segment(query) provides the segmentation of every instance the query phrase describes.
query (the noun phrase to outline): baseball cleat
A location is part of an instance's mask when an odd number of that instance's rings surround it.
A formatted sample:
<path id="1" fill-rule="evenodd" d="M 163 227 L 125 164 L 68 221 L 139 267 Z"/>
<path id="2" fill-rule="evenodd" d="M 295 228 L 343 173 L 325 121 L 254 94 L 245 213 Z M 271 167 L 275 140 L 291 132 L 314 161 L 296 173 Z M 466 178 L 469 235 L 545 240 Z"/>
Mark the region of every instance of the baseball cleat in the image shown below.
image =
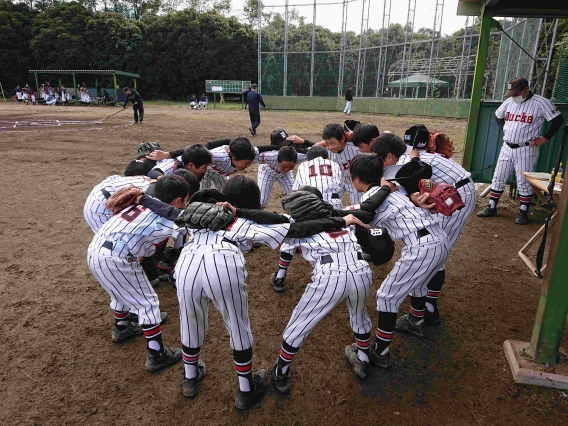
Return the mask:
<path id="1" fill-rule="evenodd" d="M 495 208 L 491 208 L 488 204 L 485 208 L 478 212 L 477 216 L 480 217 L 493 217 L 497 216 L 497 209 Z"/>
<path id="2" fill-rule="evenodd" d="M 158 286 L 160 283 L 159 277 L 151 281 L 150 282 L 151 286 L 154 287 Z"/>
<path id="3" fill-rule="evenodd" d="M 389 369 L 392 365 L 392 361 L 390 351 L 385 353 L 384 355 L 380 355 L 375 351 L 374 347 L 374 343 L 369 349 L 369 359 L 371 364 L 378 366 L 384 369 Z"/>
<path id="4" fill-rule="evenodd" d="M 259 248 L 261 247 L 261 243 L 259 242 L 253 242 L 252 247 L 255 248 Z"/>
<path id="5" fill-rule="evenodd" d="M 112 339 L 113 343 L 117 344 L 132 340 L 137 337 L 141 336 L 143 333 L 142 327 L 135 323 L 130 322 L 128 326 L 123 330 L 119 330 L 116 326 L 113 326 Z"/>
<path id="6" fill-rule="evenodd" d="M 270 278 L 270 282 L 274 289 L 277 293 L 285 292 L 287 288 L 286 289 L 285 282 L 285 278 L 276 278 L 277 274 L 273 273 Z"/>
<path id="7" fill-rule="evenodd" d="M 249 128 L 249 130 L 252 136 L 255 136 L 255 133 L 253 129 L 251 128 L 253 127 Z"/>
<path id="8" fill-rule="evenodd" d="M 276 361 L 272 368 L 271 373 L 272 379 L 272 383 L 277 391 L 279 393 L 284 395 L 289 393 L 291 390 L 291 375 L 290 368 L 288 368 L 286 373 L 278 376 L 277 371 L 278 361 Z"/>
<path id="9" fill-rule="evenodd" d="M 348 345 L 345 349 L 345 357 L 348 362 L 351 369 L 357 378 L 362 380 L 366 379 L 369 372 L 370 366 L 368 362 L 361 361 L 358 357 L 358 348 L 356 344 L 351 344 L 353 345 Z"/>
<path id="10" fill-rule="evenodd" d="M 129 316 L 130 321 L 137 324 L 138 322 L 138 315 L 136 314 L 131 312 Z M 167 318 L 167 313 L 162 311 L 161 310 L 160 315 L 161 324 L 163 324 L 166 322 Z"/>
<path id="11" fill-rule="evenodd" d="M 425 326 L 437 325 L 441 323 L 442 319 L 440 315 L 439 311 L 437 307 L 436 306 L 434 312 L 432 312 L 426 311 L 424 319 L 424 322 Z"/>
<path id="12" fill-rule="evenodd" d="M 406 332 L 415 336 L 422 338 L 426 337 L 425 330 L 424 320 L 418 325 L 411 319 L 409 312 L 397 319 L 395 329 Z"/>
<path id="13" fill-rule="evenodd" d="M 182 357 L 182 352 L 180 348 L 175 348 L 175 349 L 164 347 L 163 353 L 161 357 L 156 358 L 149 353 L 147 356 L 146 367 L 147 371 L 151 373 L 155 373 L 160 371 L 165 368 L 173 365 L 180 361 Z"/>
<path id="14" fill-rule="evenodd" d="M 528 215 L 528 211 L 519 210 L 519 211 L 515 220 L 515 223 L 520 225 L 524 225 L 529 223 Z"/>
<path id="15" fill-rule="evenodd" d="M 254 405 L 262 400 L 266 394 L 268 389 L 268 374 L 266 370 L 260 369 L 253 377 L 253 383 L 254 389 L 250 392 L 243 392 L 239 389 L 236 394 L 235 403 L 236 408 L 242 410 L 247 410 L 253 407 Z"/>
<path id="16" fill-rule="evenodd" d="M 188 379 L 183 376 L 182 381 L 182 392 L 184 397 L 191 399 L 196 397 L 201 387 L 201 383 L 205 377 L 206 371 L 205 364 L 199 359 L 197 368 L 198 372 L 196 377 L 192 379 Z"/>

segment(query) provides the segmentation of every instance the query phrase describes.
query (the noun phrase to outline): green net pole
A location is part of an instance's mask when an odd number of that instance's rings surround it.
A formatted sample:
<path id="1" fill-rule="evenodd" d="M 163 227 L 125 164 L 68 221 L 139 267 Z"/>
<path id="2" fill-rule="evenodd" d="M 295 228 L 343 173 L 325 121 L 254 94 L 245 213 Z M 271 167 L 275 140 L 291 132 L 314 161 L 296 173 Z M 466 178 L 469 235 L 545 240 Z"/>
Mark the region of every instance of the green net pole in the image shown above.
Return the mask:
<path id="1" fill-rule="evenodd" d="M 213 92 L 214 108 L 215 110 L 216 106 L 216 94 L 217 93 Z"/>
<path id="2" fill-rule="evenodd" d="M 119 104 L 118 93 L 118 87 L 117 83 L 116 74 L 113 73 L 114 86 L 115 92 L 115 105 L 117 105 Z"/>
<path id="3" fill-rule="evenodd" d="M 75 104 L 77 104 L 78 100 L 78 93 L 76 81 L 76 77 L 75 73 L 72 73 L 73 79 L 74 88 L 75 98 Z"/>
<path id="4" fill-rule="evenodd" d="M 36 88 L 37 96 L 36 101 L 39 101 L 40 92 L 39 85 L 38 76 L 37 71 L 35 74 L 34 72 L 36 84 Z"/>

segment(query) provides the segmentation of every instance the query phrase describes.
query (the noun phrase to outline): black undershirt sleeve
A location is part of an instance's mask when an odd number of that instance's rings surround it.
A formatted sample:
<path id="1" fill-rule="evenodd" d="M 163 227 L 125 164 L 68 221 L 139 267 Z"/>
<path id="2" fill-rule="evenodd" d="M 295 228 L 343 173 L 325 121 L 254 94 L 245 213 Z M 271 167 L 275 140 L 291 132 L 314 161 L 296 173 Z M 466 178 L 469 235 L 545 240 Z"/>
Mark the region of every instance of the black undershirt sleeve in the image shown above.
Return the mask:
<path id="1" fill-rule="evenodd" d="M 550 140 L 558 131 L 561 127 L 565 119 L 561 116 L 563 115 L 559 115 L 550 121 L 551 125 L 549 129 L 545 134 L 544 137 L 548 140 Z"/>
<path id="2" fill-rule="evenodd" d="M 388 185 L 384 185 L 374 194 L 364 201 L 359 204 L 360 208 L 361 209 L 352 211 L 348 210 L 337 210 L 336 212 L 342 216 L 345 216 L 349 214 L 352 214 L 364 223 L 370 223 L 374 218 L 376 214 L 376 211 L 380 206 L 387 198 L 391 191 L 390 187 Z"/>
<path id="3" fill-rule="evenodd" d="M 505 121 L 506 120 L 495 117 L 495 119 L 497 123 L 499 126 L 499 127 L 503 128 L 505 123 Z"/>

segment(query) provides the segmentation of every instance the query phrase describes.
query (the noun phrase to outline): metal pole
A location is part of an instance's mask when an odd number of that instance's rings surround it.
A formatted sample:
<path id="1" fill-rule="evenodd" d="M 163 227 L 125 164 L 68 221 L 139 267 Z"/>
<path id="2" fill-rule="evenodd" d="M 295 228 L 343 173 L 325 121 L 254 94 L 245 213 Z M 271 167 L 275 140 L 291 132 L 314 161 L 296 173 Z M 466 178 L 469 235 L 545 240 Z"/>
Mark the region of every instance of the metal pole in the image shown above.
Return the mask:
<path id="1" fill-rule="evenodd" d="M 380 92 L 381 93 L 383 92 L 379 90 L 380 79 L 381 75 L 382 62 L 384 39 L 386 28 L 385 29 L 386 10 L 387 0 L 384 0 L 383 5 L 383 15 L 381 33 L 381 38 L 379 52 L 379 60 L 377 68 L 377 73 L 376 88 L 375 97 L 378 97 Z"/>
<path id="2" fill-rule="evenodd" d="M 543 97 L 546 86 L 552 55 L 554 49 L 554 45 L 558 26 L 558 19 L 556 19 L 552 38 L 550 46 L 549 53 L 547 60 L 544 78 L 542 85 L 541 94 Z"/>
<path id="3" fill-rule="evenodd" d="M 289 15 L 288 0 L 285 0 L 285 17 L 284 40 L 284 58 L 283 73 L 283 96 L 287 96 L 287 61 L 288 39 L 288 23 Z"/>
<path id="4" fill-rule="evenodd" d="M 432 64 L 432 60 L 434 51 L 434 47 L 436 35 L 437 25 L 438 2 L 439 1 L 436 1 L 436 5 L 434 17 L 434 21 L 432 33 L 432 37 L 430 55 L 427 78 L 427 84 L 426 89 L 425 98 L 429 98 L 428 97 L 430 86 L 430 80 Z"/>
<path id="5" fill-rule="evenodd" d="M 436 61 L 436 67 L 434 67 L 433 78 L 434 82 L 436 80 L 437 74 L 437 66 L 439 57 L 439 53 L 441 41 L 442 33 L 443 14 L 444 8 L 444 0 L 440 0 L 441 8 L 441 10 L 439 16 L 439 21 L 438 29 L 440 41 L 439 39 L 436 48 L 436 53 L 435 57 Z M 437 9 L 438 7 L 438 2 L 437 4 Z M 448 89 L 448 94 L 449 92 L 449 87 Z M 433 85 L 434 89 L 435 85 Z M 440 90 L 440 94 L 441 96 L 441 92 Z"/>
<path id="6" fill-rule="evenodd" d="M 36 101 L 39 101 L 40 92 L 39 87 L 38 75 L 36 71 L 34 74 L 36 83 L 36 89 L 37 97 Z"/>
<path id="7" fill-rule="evenodd" d="M 392 4 L 392 0 L 389 0 L 388 12 L 387 19 L 386 36 L 385 41 L 387 45 L 385 48 L 384 52 L 383 67 L 382 73 L 381 88 L 381 93 L 384 92 L 384 86 L 386 71 L 386 62 L 388 51 L 388 40 L 389 36 L 390 18 L 391 8 Z"/>
<path id="8" fill-rule="evenodd" d="M 482 5 L 481 16 L 481 23 L 475 70 L 474 74 L 469 115 L 467 126 L 463 162 L 463 167 L 469 170 L 471 166 L 473 152 L 482 97 L 484 76 L 488 49 L 489 45 L 493 10 L 488 10 Z"/>
<path id="9" fill-rule="evenodd" d="M 412 22 L 409 29 L 410 36 L 410 40 L 407 59 L 408 63 L 408 69 L 410 68 L 410 64 L 412 51 L 412 46 L 414 22 L 415 16 L 416 0 L 411 0 L 413 1 L 411 11 L 409 8 L 409 18 L 410 16 L 410 11 L 412 14 Z M 407 78 L 405 84 L 405 98 L 406 96 L 408 85 L 408 75 Z M 407 74 L 408 74 L 408 70 L 407 69 Z"/>
<path id="10" fill-rule="evenodd" d="M 257 65 L 258 69 L 257 76 L 257 80 L 258 92 L 261 93 L 261 83 L 262 61 L 262 55 L 261 57 L 262 49 L 262 4 L 261 0 L 258 0 L 257 17 L 257 22 L 258 26 L 257 30 L 258 36 L 258 63 Z M 244 106 L 244 99 L 243 104 Z"/>
<path id="11" fill-rule="evenodd" d="M 0 89 L 2 92 L 2 94 L 4 102 L 6 102 L 6 100 L 3 89 L 1 82 L 0 85 Z"/>
<path id="12" fill-rule="evenodd" d="M 528 24 L 528 18 L 524 23 L 522 32 L 521 36 L 520 45 L 524 47 L 525 36 L 526 32 L 526 28 Z M 515 73 L 517 77 L 518 76 L 520 75 L 521 67 L 521 54 L 522 56 L 521 50 L 519 53 L 516 71 Z"/>
<path id="13" fill-rule="evenodd" d="M 492 99 L 496 99 L 497 88 L 498 78 L 497 76 L 499 71 L 499 65 L 501 62 L 501 58 L 503 51 L 503 47 L 504 35 L 502 31 L 500 37 L 500 42 L 498 58 L 496 68 L 496 75 L 494 81 L 494 86 Z M 503 23 L 503 29 L 505 33 L 507 31 L 506 26 L 507 21 L 505 17 L 505 19 Z"/>
<path id="14" fill-rule="evenodd" d="M 338 97 L 342 96 L 342 92 L 344 69 L 344 56 L 345 42 L 346 34 L 345 36 L 346 22 L 347 0 L 343 0 L 342 26 L 341 40 L 340 45 L 340 54 L 338 76 Z"/>
<path id="15" fill-rule="evenodd" d="M 365 96 L 364 95 L 363 93 L 364 91 L 365 78 L 366 62 L 367 50 L 366 48 L 368 44 L 369 22 L 371 0 L 369 0 L 369 2 L 367 8 L 367 15 L 365 29 L 365 48 L 363 52 L 362 70 L 361 77 L 361 97 Z"/>
<path id="16" fill-rule="evenodd" d="M 457 87 L 457 90 L 455 90 L 455 98 L 459 100 L 463 70 L 464 54 L 465 54 L 467 27 L 468 27 L 469 17 L 466 17 L 464 32 L 464 36 L 462 48 L 462 53 L 460 62 L 460 66 L 458 79 L 456 87 Z M 468 60 L 467 64 L 468 66 L 469 64 L 469 57 Z M 469 67 L 467 66 L 466 71 Z"/>
<path id="17" fill-rule="evenodd" d="M 537 36 L 535 44 L 533 51 L 533 57 L 537 59 L 538 61 L 537 53 L 538 55 L 538 47 L 540 39 L 540 34 L 542 29 L 543 19 L 544 18 L 540 18 L 539 21 Z M 530 69 L 529 77 L 528 82 L 530 87 L 532 88 L 532 80 L 535 68 L 538 66 L 538 62 L 533 62 L 533 63 Z"/>
<path id="18" fill-rule="evenodd" d="M 310 97 L 313 97 L 314 82 L 315 60 L 315 56 L 316 34 L 316 0 L 314 0 L 313 11 L 313 15 L 312 38 L 312 46 L 311 61 L 310 84 Z"/>
<path id="19" fill-rule="evenodd" d="M 364 20 L 364 16 L 366 0 L 363 0 L 362 11 L 361 19 L 360 42 L 359 50 L 358 54 L 357 73 L 356 79 L 355 96 L 358 97 L 359 95 L 359 79 L 361 68 L 361 50 L 363 46 L 363 40 Z"/>
<path id="20" fill-rule="evenodd" d="M 513 45 L 512 40 L 509 40 L 509 48 L 507 54 L 507 61 L 505 71 L 503 74 L 504 78 L 504 83 L 510 80 L 509 75 L 509 69 L 510 61 L 512 61 L 511 54 L 511 50 Z M 506 91 L 506 85 L 502 83 L 502 89 L 500 99 L 501 100 L 503 99 L 505 91 Z M 514 40 L 517 27 L 517 26 L 515 25 L 511 36 Z M 515 24 L 517 23 L 517 18 L 515 18 Z"/>
<path id="21" fill-rule="evenodd" d="M 76 105 L 79 99 L 76 81 L 76 74 L 74 73 L 72 73 L 73 79 L 74 88 L 75 98 L 75 103 Z M 115 87 L 116 85 L 116 75 L 115 77 Z M 118 103 L 118 94 L 116 97 Z M 39 93 L 38 91 L 38 95 L 39 97 Z M 117 91 L 118 93 L 118 90 Z"/>

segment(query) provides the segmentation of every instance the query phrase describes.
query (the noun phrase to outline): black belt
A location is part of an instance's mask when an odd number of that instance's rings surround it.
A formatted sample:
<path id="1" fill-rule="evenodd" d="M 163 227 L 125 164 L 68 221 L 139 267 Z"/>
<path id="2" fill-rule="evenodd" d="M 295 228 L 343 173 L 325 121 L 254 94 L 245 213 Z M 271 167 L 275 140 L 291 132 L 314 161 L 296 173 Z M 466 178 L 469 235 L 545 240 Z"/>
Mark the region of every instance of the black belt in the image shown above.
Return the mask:
<path id="1" fill-rule="evenodd" d="M 453 186 L 457 189 L 458 189 L 470 183 L 471 181 L 472 183 L 471 178 L 468 177 L 458 182 Z"/>
<path id="2" fill-rule="evenodd" d="M 428 235 L 430 235 L 430 233 L 426 228 L 422 228 L 424 229 L 421 229 L 416 232 L 417 236 L 418 240 L 419 239 Z"/>
<path id="3" fill-rule="evenodd" d="M 335 193 L 332 193 L 331 198 L 332 199 L 340 199 L 340 198 L 339 194 Z"/>
<path id="4" fill-rule="evenodd" d="M 102 245 L 103 246 L 100 247 L 105 248 L 111 251 L 113 250 L 115 243 L 111 241 L 106 240 Z M 132 262 L 136 262 L 138 261 L 137 257 L 133 256 L 130 252 L 125 256 L 125 260 L 132 263 Z"/>
<path id="5" fill-rule="evenodd" d="M 334 262 L 332 257 L 329 255 L 324 255 L 320 257 L 320 263 L 323 264 L 327 264 L 332 263 Z M 360 260 L 364 260 L 362 253 L 358 252 L 357 255 L 357 259 Z"/>
<path id="6" fill-rule="evenodd" d="M 506 142 L 505 143 L 512 149 L 516 149 L 520 147 L 529 146 L 530 144 L 530 142 L 526 142 L 518 144 L 513 144 Z"/>
<path id="7" fill-rule="evenodd" d="M 225 242 L 226 242 L 238 248 L 238 246 L 235 242 L 225 238 L 224 237 L 222 241 Z"/>
<path id="8" fill-rule="evenodd" d="M 110 198 L 111 194 L 107 191 L 105 189 L 101 189 L 101 192 L 106 199 Z"/>

